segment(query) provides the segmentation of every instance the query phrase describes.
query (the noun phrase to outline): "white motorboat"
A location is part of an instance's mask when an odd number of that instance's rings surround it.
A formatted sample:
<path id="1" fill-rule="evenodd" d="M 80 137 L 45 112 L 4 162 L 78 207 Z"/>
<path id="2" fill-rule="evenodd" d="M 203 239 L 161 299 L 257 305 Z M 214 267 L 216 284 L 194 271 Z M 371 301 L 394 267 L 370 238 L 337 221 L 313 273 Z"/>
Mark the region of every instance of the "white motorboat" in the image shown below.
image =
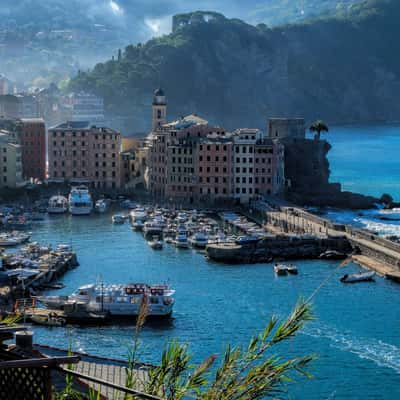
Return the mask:
<path id="1" fill-rule="evenodd" d="M 128 284 L 117 284 L 113 285 L 95 284 L 91 284 L 82 286 L 70 296 L 42 296 L 36 297 L 40 302 L 50 308 L 55 309 L 63 309 L 69 305 L 76 303 L 85 309 L 86 312 L 107 312 L 112 317 L 133 317 L 138 315 L 141 305 L 145 302 L 148 307 L 148 316 L 166 317 L 171 315 L 173 309 L 174 301 L 173 295 L 175 291 L 167 285 L 149 285 L 141 283 L 132 283 Z"/>
<path id="2" fill-rule="evenodd" d="M 138 231 L 142 231 L 144 226 L 144 225 L 143 221 L 139 220 L 134 222 L 133 221 L 132 226 L 133 230 Z"/>
<path id="3" fill-rule="evenodd" d="M 365 273 L 350 274 L 346 274 L 339 279 L 343 283 L 355 283 L 362 282 L 373 281 L 376 274 L 375 272 L 363 272 Z"/>
<path id="4" fill-rule="evenodd" d="M 178 233 L 175 238 L 174 243 L 177 248 L 185 249 L 189 248 L 189 244 L 187 234 L 186 232 L 178 232 Z"/>
<path id="5" fill-rule="evenodd" d="M 274 266 L 274 271 L 277 276 L 284 276 L 288 275 L 288 270 L 286 266 L 281 264 L 277 264 L 275 265 Z"/>
<path id="6" fill-rule="evenodd" d="M 13 232 L 9 233 L 1 233 L 0 236 L 0 247 L 7 247 L 16 246 L 25 242 L 29 240 L 30 238 L 30 234 L 25 234 L 21 232 Z"/>
<path id="7" fill-rule="evenodd" d="M 208 242 L 209 239 L 207 234 L 203 232 L 198 232 L 189 238 L 190 245 L 191 244 L 193 247 L 203 249 L 207 246 Z"/>
<path id="8" fill-rule="evenodd" d="M 162 250 L 163 248 L 163 242 L 156 236 L 157 237 L 153 237 L 152 240 L 148 241 L 148 245 L 154 250 Z"/>
<path id="9" fill-rule="evenodd" d="M 68 211 L 68 200 L 63 196 L 58 195 L 50 198 L 48 205 L 47 212 L 50 214 L 60 214 L 64 213 Z"/>
<path id="10" fill-rule="evenodd" d="M 146 210 L 143 208 L 139 207 L 137 208 L 136 208 L 130 212 L 130 216 L 132 223 L 139 221 L 141 221 L 143 222 L 147 219 L 147 215 L 148 217 Z"/>
<path id="11" fill-rule="evenodd" d="M 151 236 L 158 235 L 158 236 L 162 235 L 165 224 L 158 220 L 154 219 L 153 220 L 144 222 L 143 231 L 144 235 L 148 237 Z"/>
<path id="12" fill-rule="evenodd" d="M 70 193 L 69 198 L 69 210 L 72 215 L 88 215 L 92 212 L 93 206 L 92 198 L 87 187 L 82 185 L 77 187 L 73 187 Z"/>
<path id="13" fill-rule="evenodd" d="M 400 219 L 400 208 L 395 208 L 391 209 L 385 209 L 379 210 L 378 214 L 378 218 L 382 220 L 386 220 L 399 221 Z"/>
<path id="14" fill-rule="evenodd" d="M 97 200 L 95 204 L 95 211 L 99 213 L 104 213 L 108 210 L 109 206 L 109 202 L 108 201 L 104 199 L 99 199 L 101 200 Z"/>
<path id="15" fill-rule="evenodd" d="M 124 224 L 126 219 L 127 218 L 123 215 L 121 214 L 117 214 L 112 216 L 112 222 L 115 224 Z"/>

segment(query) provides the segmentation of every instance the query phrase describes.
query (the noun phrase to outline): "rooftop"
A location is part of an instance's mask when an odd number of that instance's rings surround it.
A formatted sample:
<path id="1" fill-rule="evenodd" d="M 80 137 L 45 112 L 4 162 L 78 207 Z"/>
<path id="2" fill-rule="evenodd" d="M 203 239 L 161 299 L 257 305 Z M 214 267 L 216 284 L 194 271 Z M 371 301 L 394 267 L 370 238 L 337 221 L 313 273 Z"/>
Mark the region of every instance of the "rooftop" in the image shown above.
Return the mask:
<path id="1" fill-rule="evenodd" d="M 195 114 L 191 114 L 191 115 L 186 116 L 172 122 L 163 125 L 163 128 L 183 129 L 196 125 L 207 125 L 208 121 L 200 117 Z"/>
<path id="2" fill-rule="evenodd" d="M 68 121 L 66 122 L 65 122 L 50 128 L 49 130 L 53 131 L 58 130 L 62 131 L 71 130 L 81 130 L 90 131 L 95 130 L 96 132 L 111 133 L 118 133 L 118 132 L 110 128 L 106 127 L 98 127 L 87 121 Z"/>

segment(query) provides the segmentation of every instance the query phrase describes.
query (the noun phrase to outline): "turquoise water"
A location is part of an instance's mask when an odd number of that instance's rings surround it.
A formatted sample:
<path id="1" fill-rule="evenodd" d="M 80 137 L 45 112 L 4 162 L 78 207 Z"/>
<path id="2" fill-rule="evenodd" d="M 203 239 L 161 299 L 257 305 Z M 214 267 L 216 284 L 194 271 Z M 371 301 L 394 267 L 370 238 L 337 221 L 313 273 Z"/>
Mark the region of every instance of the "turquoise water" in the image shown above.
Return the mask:
<path id="1" fill-rule="evenodd" d="M 147 362 L 157 362 L 164 344 L 175 337 L 189 345 L 197 362 L 213 353 L 220 355 L 227 344 L 244 345 L 252 335 L 263 329 L 271 315 L 285 316 L 300 296 L 309 297 L 324 279 L 333 274 L 332 279 L 319 291 L 314 300 L 316 320 L 307 325 L 303 333 L 278 350 L 290 355 L 316 353 L 319 359 L 309 368 L 315 378 L 311 380 L 299 379 L 298 385 L 289 386 L 291 399 L 394 399 L 400 397 L 400 341 L 399 328 L 400 306 L 399 286 L 379 278 L 375 282 L 351 286 L 342 285 L 338 280 L 345 271 L 336 269 L 336 262 L 302 261 L 297 263 L 300 270 L 299 276 L 276 278 L 270 264 L 228 266 L 208 262 L 200 252 L 179 250 L 167 245 L 162 252 L 155 252 L 148 247 L 139 233 L 132 232 L 128 225 L 117 226 L 112 224 L 110 215 L 86 217 L 54 216 L 34 227 L 34 238 L 43 243 L 71 242 L 77 252 L 81 267 L 67 273 L 62 280 L 67 286 L 61 293 L 69 293 L 80 285 L 101 279 L 111 283 L 134 281 L 159 282 L 169 281 L 177 291 L 173 320 L 168 323 L 147 325 L 142 334 L 141 359 Z M 328 138 L 334 147 L 329 155 L 333 181 L 341 181 L 346 189 L 374 195 L 389 192 L 400 200 L 398 151 L 400 143 L 399 126 L 331 128 Z M 66 348 L 70 340 L 76 350 L 112 357 L 125 357 L 133 335 L 133 327 L 128 325 L 98 328 L 36 328 L 36 341 Z M 356 266 L 349 266 L 348 271 L 356 270 Z"/>
<path id="2" fill-rule="evenodd" d="M 353 286 L 342 285 L 338 280 L 343 271 L 335 271 L 337 264 L 333 262 L 305 261 L 297 263 L 300 270 L 299 276 L 276 278 L 270 264 L 229 266 L 208 262 L 201 253 L 190 250 L 179 250 L 167 245 L 162 252 L 151 251 L 139 233 L 132 232 L 128 225 L 112 225 L 110 215 L 87 217 L 53 217 L 36 225 L 33 238 L 45 243 L 71 242 L 78 253 L 80 267 L 67 273 L 62 280 L 67 286 L 62 292 L 69 293 L 81 284 L 95 281 L 101 277 L 106 282 L 144 281 L 149 282 L 170 282 L 177 290 L 173 321 L 169 323 L 146 326 L 142 334 L 141 360 L 156 363 L 165 343 L 174 338 L 189 344 L 197 361 L 213 353 L 220 354 L 228 343 L 239 345 L 246 344 L 250 336 L 262 330 L 272 314 L 285 316 L 300 296 L 308 297 L 326 277 L 333 273 L 333 277 L 319 292 L 315 298 L 316 321 L 309 324 L 301 334 L 279 350 L 289 355 L 315 353 L 320 357 L 310 368 L 315 378 L 307 382 L 301 379 L 298 384 L 290 387 L 291 399 L 377 399 L 400 397 L 400 338 L 398 334 L 400 307 L 399 287 L 385 280 Z M 133 327 L 128 325 L 99 328 L 36 328 L 36 341 L 66 348 L 70 340 L 76 350 L 112 357 L 125 357 L 133 334 Z"/>
<path id="3" fill-rule="evenodd" d="M 331 177 L 331 182 L 339 182 L 343 183 L 343 189 L 379 197 L 384 193 L 389 193 L 398 201 L 400 201 L 400 164 L 399 160 L 400 138 L 400 125 L 386 125 L 384 126 L 331 127 L 330 131 L 325 137 L 332 145 L 332 149 L 329 154 L 329 158 L 332 172 Z"/>

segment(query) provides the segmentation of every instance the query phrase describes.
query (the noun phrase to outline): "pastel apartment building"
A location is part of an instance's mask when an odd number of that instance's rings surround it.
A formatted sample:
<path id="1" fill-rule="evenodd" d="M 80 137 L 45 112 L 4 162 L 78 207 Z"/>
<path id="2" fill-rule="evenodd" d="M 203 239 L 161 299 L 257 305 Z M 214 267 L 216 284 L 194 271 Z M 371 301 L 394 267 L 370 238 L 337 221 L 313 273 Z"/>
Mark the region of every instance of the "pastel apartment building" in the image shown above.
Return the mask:
<path id="1" fill-rule="evenodd" d="M 103 189 L 114 189 L 120 187 L 120 159 L 121 137 L 120 133 L 109 128 L 92 126 L 88 122 L 76 121 L 71 121 L 61 124 L 49 129 L 48 142 L 49 179 L 57 181 L 68 181 L 74 183 L 85 183 L 90 185 L 94 188 Z"/>
<path id="2" fill-rule="evenodd" d="M 172 201 L 201 201 L 214 203 L 226 199 L 231 199 L 241 203 L 247 203 L 252 199 L 265 195 L 278 195 L 284 188 L 284 147 L 277 139 L 267 138 L 259 129 L 239 129 L 232 133 L 225 132 L 223 128 L 209 125 L 207 121 L 195 115 L 190 115 L 166 124 L 166 102 L 164 92 L 159 90 L 154 93 L 152 131 L 148 138 L 149 146 L 149 190 L 155 198 L 162 198 Z M 163 98 L 157 98 L 161 92 Z M 156 111 L 161 107 L 160 112 Z"/>
<path id="3" fill-rule="evenodd" d="M 0 131 L 0 188 L 17 188 L 24 185 L 22 174 L 21 146 L 15 142 L 15 138 L 8 131 Z"/>

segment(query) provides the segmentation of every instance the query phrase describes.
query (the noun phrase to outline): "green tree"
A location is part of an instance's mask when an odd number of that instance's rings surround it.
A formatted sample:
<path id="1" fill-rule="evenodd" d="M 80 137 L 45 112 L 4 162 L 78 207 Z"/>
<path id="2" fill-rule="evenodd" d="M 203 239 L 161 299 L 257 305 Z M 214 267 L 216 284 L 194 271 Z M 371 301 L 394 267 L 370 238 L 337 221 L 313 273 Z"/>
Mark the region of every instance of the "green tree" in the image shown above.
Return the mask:
<path id="1" fill-rule="evenodd" d="M 320 140 L 321 132 L 328 132 L 329 130 L 328 126 L 321 120 L 317 120 L 309 127 L 310 132 L 315 133 L 318 140 Z"/>

